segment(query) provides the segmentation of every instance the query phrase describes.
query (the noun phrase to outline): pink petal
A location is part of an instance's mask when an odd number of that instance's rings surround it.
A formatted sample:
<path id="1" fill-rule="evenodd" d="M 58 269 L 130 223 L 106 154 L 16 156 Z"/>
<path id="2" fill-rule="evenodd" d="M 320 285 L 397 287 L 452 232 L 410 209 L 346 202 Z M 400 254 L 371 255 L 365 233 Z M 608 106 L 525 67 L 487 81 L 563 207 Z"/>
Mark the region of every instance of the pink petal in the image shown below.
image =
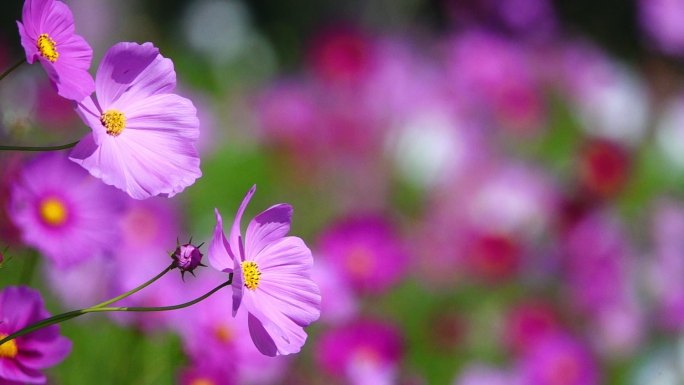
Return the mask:
<path id="1" fill-rule="evenodd" d="M 279 204 L 273 206 L 256 216 L 250 223 L 247 229 L 245 239 L 245 247 L 246 255 L 252 257 L 257 255 L 268 245 L 286 236 L 290 229 L 291 218 L 293 210 L 291 206 L 287 204 Z"/>
<path id="2" fill-rule="evenodd" d="M 273 357 L 277 355 L 278 351 L 276 344 L 271 336 L 258 319 L 251 314 L 248 314 L 248 324 L 250 335 L 257 349 L 264 355 Z"/>
<path id="3" fill-rule="evenodd" d="M 48 11 L 44 14 L 44 18 L 40 26 L 41 33 L 46 33 L 56 42 L 58 51 L 61 57 L 62 53 L 61 48 L 65 41 L 74 35 L 75 31 L 73 14 L 67 5 L 61 1 L 54 1 Z"/>
<path id="4" fill-rule="evenodd" d="M 40 310 L 43 306 L 43 302 L 39 293 L 35 290 L 24 287 L 7 287 L 0 295 L 0 310 L 4 311 L 8 328 L 13 331 L 18 330 L 39 319 L 40 317 Z"/>
<path id="5" fill-rule="evenodd" d="M 60 362 L 70 354 L 72 346 L 72 342 L 65 338 L 60 336 L 49 343 L 42 343 L 39 341 L 31 340 L 21 345 L 20 353 L 17 358 L 25 367 L 33 369 L 43 369 L 54 365 Z"/>
<path id="6" fill-rule="evenodd" d="M 233 258 L 229 253 L 228 248 L 228 243 L 224 235 L 222 218 L 218 210 L 215 207 L 215 215 L 217 223 L 215 227 L 213 236 L 208 248 L 208 256 L 210 264 L 218 271 L 227 272 L 232 272 L 234 263 Z"/>
<path id="7" fill-rule="evenodd" d="M 126 42 L 122 42 L 115 45 L 107 51 L 97 71 L 96 82 L 96 91 L 99 103 L 104 111 L 108 110 L 114 102 L 118 102 L 117 105 L 124 106 L 132 102 L 160 93 L 169 93 L 175 88 L 176 78 L 172 61 L 160 55 L 159 50 L 150 43 L 141 44 Z"/>
<path id="8" fill-rule="evenodd" d="M 33 369 L 25 368 L 16 360 L 1 359 L 0 362 L 0 378 L 4 380 L 14 381 L 25 385 L 28 384 L 44 384 L 46 381 L 46 377 L 41 373 Z"/>
<path id="9" fill-rule="evenodd" d="M 229 238 L 229 243 L 233 249 L 241 250 L 241 234 L 240 227 L 241 219 L 246 208 L 246 207 L 254 194 L 256 190 L 256 185 L 253 185 L 247 193 L 243 199 L 236 214 L 231 230 Z M 244 254 L 240 254 L 241 261 L 244 261 Z"/>
<path id="10" fill-rule="evenodd" d="M 160 94 L 150 96 L 133 104 L 127 106 L 126 110 L 122 110 L 126 117 L 126 127 L 124 131 L 121 135 L 125 135 L 130 130 L 141 130 L 158 132 L 165 135 L 173 135 L 188 139 L 198 139 L 199 135 L 199 122 L 196 109 L 190 100 L 174 94 Z"/>
<path id="11" fill-rule="evenodd" d="M 136 130 L 131 129 L 126 131 L 117 137 L 105 136 L 100 146 L 95 148 L 92 154 L 82 151 L 95 142 L 89 143 L 80 148 L 76 148 L 70 155 L 70 159 L 80 164 L 94 176 L 100 178 L 107 184 L 113 185 L 125 191 L 132 197 L 136 199 L 145 199 L 151 196 L 163 194 L 170 196 L 174 195 L 193 183 L 201 174 L 199 167 L 199 158 L 196 150 L 192 144 L 182 137 L 160 134 L 152 131 Z"/>

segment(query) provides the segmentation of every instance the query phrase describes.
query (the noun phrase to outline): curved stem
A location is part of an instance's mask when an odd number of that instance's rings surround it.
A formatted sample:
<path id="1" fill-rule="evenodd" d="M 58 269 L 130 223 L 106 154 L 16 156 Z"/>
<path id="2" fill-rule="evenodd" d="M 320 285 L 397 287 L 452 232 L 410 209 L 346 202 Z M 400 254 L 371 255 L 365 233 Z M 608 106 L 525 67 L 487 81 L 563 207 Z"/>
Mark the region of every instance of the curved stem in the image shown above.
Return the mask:
<path id="1" fill-rule="evenodd" d="M 131 290 L 118 296 L 90 307 L 93 308 L 98 308 L 103 307 L 116 302 L 129 296 L 143 289 L 162 277 L 171 270 L 176 267 L 176 262 L 174 261 L 166 268 L 156 276 L 146 282 Z"/>
<path id="2" fill-rule="evenodd" d="M 11 67 L 0 74 L 0 80 L 2 80 L 4 78 L 27 61 L 25 60 L 27 59 L 23 58 L 22 59 L 11 66 Z"/>
<path id="3" fill-rule="evenodd" d="M 0 145 L 0 151 L 55 151 L 67 149 L 74 147 L 80 141 L 76 141 L 67 144 L 54 146 L 24 146 L 4 145 Z"/>
<path id="4" fill-rule="evenodd" d="M 203 295 L 193 300 L 181 304 L 169 306 L 157 307 L 92 307 L 63 313 L 43 320 L 28 326 L 18 331 L 11 334 L 0 340 L 0 346 L 9 341 L 27 334 L 45 327 L 49 326 L 90 313 L 126 311 L 136 312 L 159 311 L 167 311 L 179 309 L 191 306 L 207 298 L 222 288 L 231 284 L 233 276 L 231 272 L 227 281 L 219 285 Z"/>

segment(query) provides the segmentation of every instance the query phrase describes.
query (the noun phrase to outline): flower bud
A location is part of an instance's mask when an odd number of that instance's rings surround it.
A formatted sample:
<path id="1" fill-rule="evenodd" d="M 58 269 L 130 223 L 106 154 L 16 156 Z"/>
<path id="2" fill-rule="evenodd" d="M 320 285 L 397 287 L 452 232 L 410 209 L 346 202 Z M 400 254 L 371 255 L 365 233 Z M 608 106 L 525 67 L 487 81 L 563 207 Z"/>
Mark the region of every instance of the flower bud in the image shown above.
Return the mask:
<path id="1" fill-rule="evenodd" d="M 202 245 L 196 246 L 190 243 L 178 245 L 175 251 L 171 254 L 171 258 L 175 260 L 175 265 L 181 272 L 182 278 L 187 271 L 194 276 L 194 270 L 199 266 L 205 266 L 201 262 L 203 255 L 198 248 Z"/>

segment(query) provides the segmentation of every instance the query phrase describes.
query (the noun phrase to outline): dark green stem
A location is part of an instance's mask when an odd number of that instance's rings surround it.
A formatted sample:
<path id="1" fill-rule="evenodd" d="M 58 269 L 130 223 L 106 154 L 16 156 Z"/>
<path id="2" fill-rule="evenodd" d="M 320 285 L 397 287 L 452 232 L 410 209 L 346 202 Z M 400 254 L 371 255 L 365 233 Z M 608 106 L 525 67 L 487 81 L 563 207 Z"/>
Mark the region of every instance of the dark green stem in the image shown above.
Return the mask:
<path id="1" fill-rule="evenodd" d="M 4 79 L 4 78 L 27 61 L 23 57 L 21 60 L 14 64 L 8 69 L 0 74 L 0 80 Z"/>
<path id="2" fill-rule="evenodd" d="M 27 151 L 32 152 L 41 151 L 57 151 L 71 148 L 80 142 L 76 141 L 67 144 L 55 146 L 24 146 L 4 145 L 0 145 L 0 151 Z"/>
<path id="3" fill-rule="evenodd" d="M 89 313 L 126 311 L 135 312 L 152 312 L 177 310 L 191 306 L 207 298 L 222 288 L 228 286 L 232 283 L 232 272 L 227 281 L 223 283 L 201 296 L 195 299 L 178 305 L 158 307 L 93 307 L 67 312 L 48 318 L 26 327 L 0 340 L 0 346 L 7 342 L 37 330 Z"/>

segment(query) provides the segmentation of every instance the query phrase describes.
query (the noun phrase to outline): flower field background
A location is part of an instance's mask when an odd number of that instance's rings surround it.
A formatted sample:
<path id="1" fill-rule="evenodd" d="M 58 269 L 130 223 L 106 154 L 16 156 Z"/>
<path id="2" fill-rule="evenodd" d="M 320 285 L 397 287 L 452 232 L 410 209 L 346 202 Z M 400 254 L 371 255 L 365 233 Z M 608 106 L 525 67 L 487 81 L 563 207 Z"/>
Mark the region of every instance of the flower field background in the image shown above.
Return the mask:
<path id="1" fill-rule="evenodd" d="M 134 148 L 120 154 L 131 170 L 148 167 L 146 176 L 132 183 L 126 170 L 110 175 L 84 153 L 104 146 L 81 117 L 91 112 L 40 65 L 22 65 L 0 81 L 0 145 L 53 146 L 81 140 L 78 148 L 46 153 L 0 151 L 0 286 L 0 321 L 10 319 L 12 298 L 43 299 L 50 314 L 91 306 L 138 286 L 168 266 L 179 243 L 200 245 L 204 265 L 233 264 L 214 256 L 232 253 L 220 240 L 215 210 L 221 213 L 226 241 L 235 249 L 231 224 L 249 189 L 242 229 L 247 257 L 266 270 L 267 263 L 255 257 L 266 246 L 250 242 L 249 220 L 291 215 L 290 248 L 312 251 L 314 284 L 278 264 L 292 292 L 290 307 L 269 318 L 291 317 L 292 328 L 264 323 L 269 335 L 277 328 L 294 347 L 272 346 L 250 335 L 253 318 L 266 312 L 250 294 L 256 287 L 282 284 L 250 263 L 239 269 L 245 309 L 233 314 L 235 288 L 225 288 L 190 308 L 168 312 L 91 314 L 60 324 L 60 334 L 72 343 L 67 358 L 45 371 L 50 384 L 147 384 L 220 385 L 231 384 L 684 385 L 684 4 L 674 0 L 601 1 L 501 0 L 398 0 L 299 2 L 216 0 L 133 1 L 67 0 L 77 31 L 94 50 L 89 72 L 98 82 L 102 60 L 117 69 L 110 46 L 150 56 L 176 84 L 166 123 L 181 134 L 171 142 L 151 134 L 144 140 L 165 147 L 161 157 L 144 157 Z M 211 267 L 197 267 L 194 245 L 186 255 L 193 268 L 171 273 L 122 302 L 121 306 L 168 306 L 192 300 L 223 281 L 225 276 Z M 97 110 L 109 141 L 134 130 L 134 113 L 153 102 L 110 95 L 97 88 Z M 26 56 L 16 22 L 22 20 L 22 1 L 0 3 L 0 72 Z M 7 381 L 8 363 L 23 346 L 0 345 L 0 385 Z M 320 318 L 302 304 L 321 288 Z M 69 206 L 45 198 L 34 206 L 33 191 L 74 200 Z M 85 225 L 64 230 L 75 213 L 84 213 Z M 121 97 L 124 114 L 105 111 Z M 40 291 L 29 295 L 7 288 L 22 285 Z M 193 146 L 194 109 L 199 121 L 199 138 Z M 187 160 L 197 152 L 201 174 Z M 298 352 L 302 326 L 308 339 Z"/>

